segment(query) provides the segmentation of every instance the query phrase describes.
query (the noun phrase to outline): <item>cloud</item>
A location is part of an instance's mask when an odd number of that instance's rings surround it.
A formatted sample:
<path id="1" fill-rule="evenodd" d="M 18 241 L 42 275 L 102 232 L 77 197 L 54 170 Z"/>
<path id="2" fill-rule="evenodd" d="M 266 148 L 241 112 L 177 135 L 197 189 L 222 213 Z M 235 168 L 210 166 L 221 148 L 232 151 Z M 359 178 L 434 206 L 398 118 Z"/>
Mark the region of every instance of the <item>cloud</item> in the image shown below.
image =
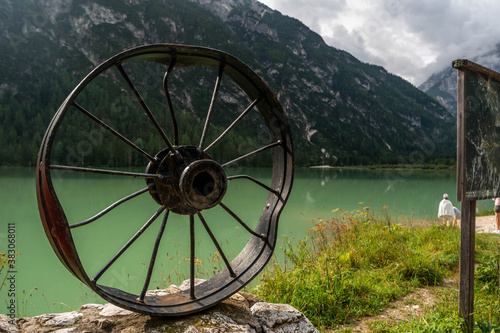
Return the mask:
<path id="1" fill-rule="evenodd" d="M 310 28 L 320 34 L 321 27 L 320 22 L 327 20 L 337 20 L 339 15 L 347 8 L 346 0 L 268 0 L 260 1 L 260 2 L 264 3 L 273 9 L 279 10 L 282 14 L 296 18 L 300 20 Z"/>
<path id="2" fill-rule="evenodd" d="M 471 58 L 492 50 L 500 41 L 500 26 L 497 18 L 500 11 L 500 2 L 481 0 L 474 2 L 467 2 L 460 0 L 360 0 L 347 2 L 343 0 L 262 0 L 269 6 L 285 14 L 296 18 L 321 35 L 329 45 L 349 52 L 362 61 L 383 66 L 390 72 L 403 77 L 418 86 L 435 72 L 445 69 L 454 60 L 460 58 Z"/>

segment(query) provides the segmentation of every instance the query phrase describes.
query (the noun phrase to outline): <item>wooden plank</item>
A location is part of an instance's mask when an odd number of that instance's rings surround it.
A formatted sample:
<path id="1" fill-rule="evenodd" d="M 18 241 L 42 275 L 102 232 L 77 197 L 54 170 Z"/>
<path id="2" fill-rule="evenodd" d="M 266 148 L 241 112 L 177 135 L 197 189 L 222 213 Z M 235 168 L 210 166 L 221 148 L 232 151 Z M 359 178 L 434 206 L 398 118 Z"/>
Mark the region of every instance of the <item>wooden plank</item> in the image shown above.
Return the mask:
<path id="1" fill-rule="evenodd" d="M 457 72 L 457 200 L 460 202 L 465 201 L 466 187 L 466 156 L 465 152 L 466 136 L 466 125 L 465 118 L 466 96 L 466 69 L 459 69 Z"/>
<path id="2" fill-rule="evenodd" d="M 500 73 L 499 73 L 488 68 L 484 67 L 469 60 L 465 59 L 459 59 L 454 61 L 453 61 L 452 65 L 454 69 L 455 68 L 459 70 L 464 70 L 468 69 L 479 73 L 484 74 L 498 81 L 500 81 Z"/>

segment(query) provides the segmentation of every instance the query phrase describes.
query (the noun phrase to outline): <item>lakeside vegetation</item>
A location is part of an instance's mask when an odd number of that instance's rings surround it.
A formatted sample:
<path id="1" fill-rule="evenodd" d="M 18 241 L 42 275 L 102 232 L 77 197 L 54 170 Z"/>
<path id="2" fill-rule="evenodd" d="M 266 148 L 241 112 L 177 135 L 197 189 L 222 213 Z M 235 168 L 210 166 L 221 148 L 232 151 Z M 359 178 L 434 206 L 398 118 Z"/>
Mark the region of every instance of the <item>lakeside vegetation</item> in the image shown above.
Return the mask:
<path id="1" fill-rule="evenodd" d="M 485 208 L 483 209 L 482 209 L 477 212 L 476 211 L 476 216 L 490 216 L 495 214 L 493 208 L 489 209 Z"/>
<path id="2" fill-rule="evenodd" d="M 376 165 L 360 166 L 361 168 L 372 169 L 392 169 L 397 170 L 401 169 L 424 170 L 440 171 L 443 170 L 456 170 L 456 159 L 451 157 L 449 158 L 437 159 L 432 161 L 432 162 L 420 164 L 384 164 Z"/>
<path id="3" fill-rule="evenodd" d="M 252 291 L 268 302 L 287 303 L 302 311 L 321 332 L 356 332 L 355 327 L 363 318 L 380 314 L 394 302 L 421 288 L 428 288 L 435 299 L 433 304 L 422 304 L 424 312 L 422 316 L 413 316 L 397 321 L 381 318 L 370 320 L 368 327 L 374 332 L 462 332 L 463 322 L 458 313 L 458 279 L 460 231 L 457 227 L 446 227 L 441 224 L 406 221 L 399 224 L 392 220 L 385 207 L 376 216 L 371 208 L 367 207 L 350 212 L 335 211 L 338 217 L 328 221 L 320 220 L 310 231 L 308 237 L 294 244 L 288 239 L 282 249 L 287 260 L 284 265 L 273 264 L 260 278 L 260 284 Z M 499 277 L 499 252 L 500 238 L 493 234 L 476 234 L 475 300 L 475 332 L 500 332 Z"/>

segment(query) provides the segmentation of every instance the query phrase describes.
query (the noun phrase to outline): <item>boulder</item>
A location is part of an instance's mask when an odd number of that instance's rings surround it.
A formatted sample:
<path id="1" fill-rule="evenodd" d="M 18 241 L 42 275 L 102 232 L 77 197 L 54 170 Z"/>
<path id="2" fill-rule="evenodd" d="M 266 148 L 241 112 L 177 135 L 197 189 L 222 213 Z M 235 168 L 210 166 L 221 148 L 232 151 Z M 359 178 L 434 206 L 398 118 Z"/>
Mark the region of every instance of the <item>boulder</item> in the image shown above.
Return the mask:
<path id="1" fill-rule="evenodd" d="M 15 319 L 14 324 L 11 318 L 0 314 L 0 332 L 39 333 L 49 332 L 60 333 L 76 332 L 81 333 L 107 333 L 111 332 L 130 333 L 134 332 L 155 333 L 167 332 L 172 333 L 311 333 L 319 332 L 301 312 L 287 304 L 270 304 L 251 294 L 239 292 L 215 306 L 199 313 L 181 317 L 163 317 L 153 316 L 132 312 L 110 304 L 85 304 L 77 311 L 53 314 L 44 314 L 36 317 Z M 168 289 L 151 291 L 149 292 L 159 294 L 170 291 Z"/>

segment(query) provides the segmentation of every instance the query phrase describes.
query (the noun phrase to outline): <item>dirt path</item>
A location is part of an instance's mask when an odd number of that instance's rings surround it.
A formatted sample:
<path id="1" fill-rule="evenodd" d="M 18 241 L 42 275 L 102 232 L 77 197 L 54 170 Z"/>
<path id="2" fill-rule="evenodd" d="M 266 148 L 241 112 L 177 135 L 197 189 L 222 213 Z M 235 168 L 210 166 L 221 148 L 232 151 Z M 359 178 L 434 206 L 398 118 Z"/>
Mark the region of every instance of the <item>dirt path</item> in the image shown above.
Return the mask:
<path id="1" fill-rule="evenodd" d="M 427 288 L 420 288 L 408 295 L 390 304 L 380 315 L 362 318 L 355 327 L 351 326 L 352 332 L 370 332 L 369 325 L 374 321 L 380 320 L 392 322 L 407 319 L 410 317 L 418 317 L 422 315 L 427 311 L 431 312 L 436 300 L 436 290 L 440 288 L 457 288 L 458 281 L 446 280 L 443 286 L 439 286 Z M 492 233 L 496 228 L 495 215 L 489 216 L 476 217 L 476 233 Z M 343 329 L 340 327 L 334 330 L 328 330 L 322 332 L 324 333 L 334 333 Z"/>
<path id="2" fill-rule="evenodd" d="M 488 216 L 476 217 L 476 233 L 492 233 L 496 228 L 495 215 L 490 215 L 492 216 Z"/>
<path id="3" fill-rule="evenodd" d="M 495 215 L 490 215 L 490 216 L 486 216 L 476 217 L 476 228 L 475 226 L 476 233 L 493 233 L 496 229 Z M 459 224 L 460 226 L 460 221 Z"/>
<path id="4" fill-rule="evenodd" d="M 408 295 L 392 303 L 380 314 L 376 316 L 371 316 L 363 318 L 359 321 L 355 327 L 349 327 L 353 333 L 357 333 L 372 332 L 369 326 L 375 321 L 395 322 L 396 321 L 406 320 L 412 317 L 419 317 L 427 312 L 431 311 L 437 299 L 436 290 L 440 288 L 444 288 L 453 285 L 454 281 L 446 281 L 445 286 L 441 286 L 426 288 L 420 288 Z M 344 330 L 342 329 L 347 327 L 340 327 L 336 329 L 323 331 L 323 333 L 334 333 Z"/>

